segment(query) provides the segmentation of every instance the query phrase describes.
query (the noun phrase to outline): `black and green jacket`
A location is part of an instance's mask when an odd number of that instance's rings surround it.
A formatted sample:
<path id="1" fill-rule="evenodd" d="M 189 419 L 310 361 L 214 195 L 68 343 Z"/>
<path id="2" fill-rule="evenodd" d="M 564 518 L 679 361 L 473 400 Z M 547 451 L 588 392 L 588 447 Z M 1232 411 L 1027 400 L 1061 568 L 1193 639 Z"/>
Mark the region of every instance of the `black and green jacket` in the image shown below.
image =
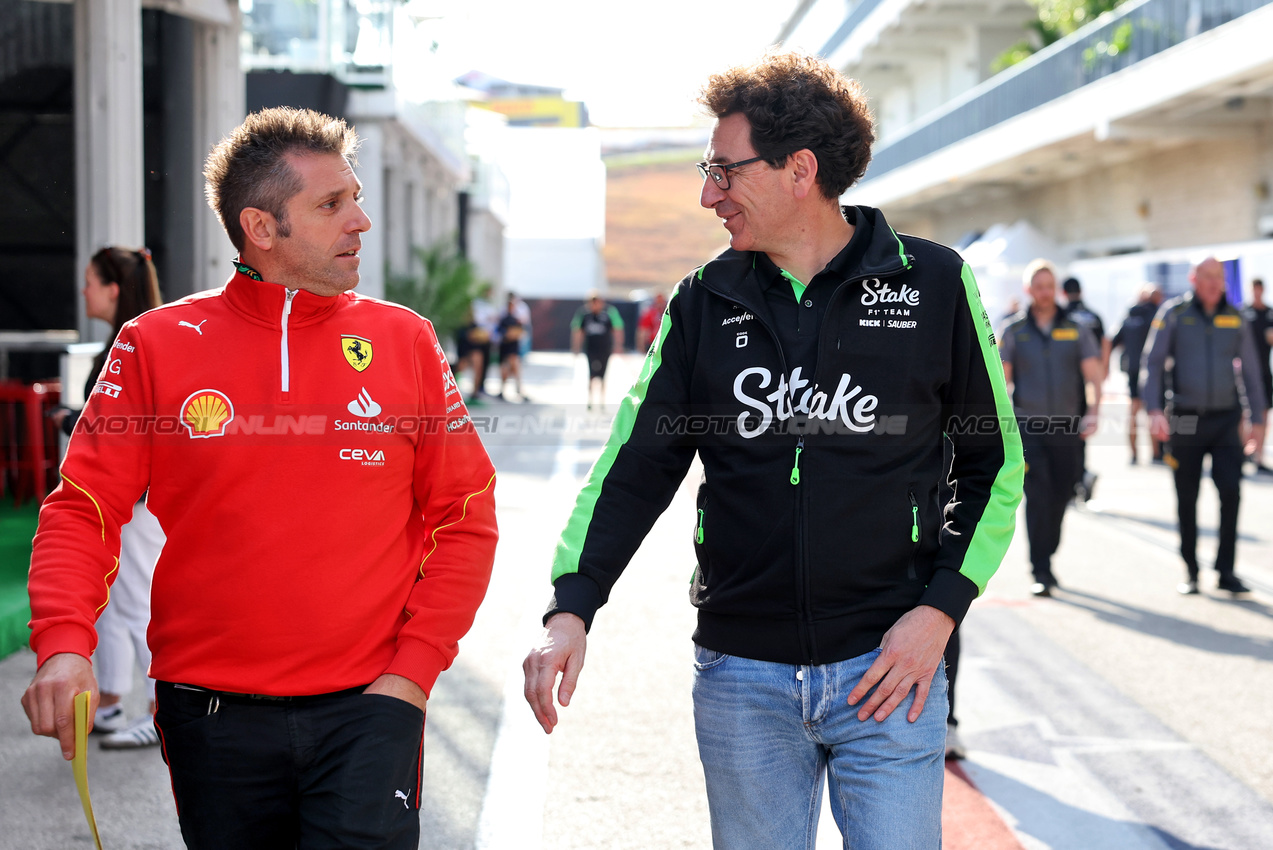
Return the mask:
<path id="1" fill-rule="evenodd" d="M 901 615 L 920 604 L 935 606 L 959 622 L 997 568 L 1011 540 L 1023 477 L 1022 453 L 992 331 L 970 271 L 955 252 L 929 241 L 895 235 L 877 209 L 858 207 L 856 225 L 871 232 L 860 266 L 833 291 L 820 328 L 814 380 L 797 379 L 795 388 L 761 291 L 753 254 L 730 250 L 688 276 L 676 287 L 635 386 L 621 405 L 608 442 L 591 472 L 557 548 L 552 572 L 555 594 L 547 615 L 568 611 L 590 621 L 656 519 L 670 502 L 697 452 L 704 468 L 693 532 L 697 564 L 690 596 L 699 613 L 695 642 L 720 652 L 781 663 L 830 664 L 877 648 L 883 634 Z M 954 444 L 955 499 L 946 507 L 937 503 L 944 432 Z"/>

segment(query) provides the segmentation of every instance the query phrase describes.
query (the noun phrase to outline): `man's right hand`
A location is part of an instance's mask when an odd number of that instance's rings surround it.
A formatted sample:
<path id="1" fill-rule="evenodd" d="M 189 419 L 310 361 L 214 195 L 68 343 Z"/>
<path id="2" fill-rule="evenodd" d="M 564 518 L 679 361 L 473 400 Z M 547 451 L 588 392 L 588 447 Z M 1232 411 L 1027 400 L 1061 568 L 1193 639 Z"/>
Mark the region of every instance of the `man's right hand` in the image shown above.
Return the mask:
<path id="1" fill-rule="evenodd" d="M 587 638 L 583 620 L 574 614 L 559 613 L 549 619 L 538 642 L 530 651 L 523 664 L 525 679 L 525 696 L 545 732 L 550 735 L 558 720 L 552 692 L 558 675 L 562 677 L 557 696 L 562 707 L 568 706 L 584 662 Z"/>
<path id="2" fill-rule="evenodd" d="M 1170 436 L 1169 421 L 1165 414 L 1161 411 L 1152 411 L 1149 413 L 1150 421 L 1150 431 L 1153 438 L 1161 442 L 1166 442 Z"/>
<path id="3" fill-rule="evenodd" d="M 74 757 L 75 736 L 74 727 L 74 697 L 85 690 L 90 691 L 89 720 L 90 730 L 99 698 L 98 687 L 90 661 L 81 655 L 70 653 L 59 653 L 49 657 L 37 672 L 21 701 L 35 734 L 58 738 L 63 756 L 67 761 Z"/>

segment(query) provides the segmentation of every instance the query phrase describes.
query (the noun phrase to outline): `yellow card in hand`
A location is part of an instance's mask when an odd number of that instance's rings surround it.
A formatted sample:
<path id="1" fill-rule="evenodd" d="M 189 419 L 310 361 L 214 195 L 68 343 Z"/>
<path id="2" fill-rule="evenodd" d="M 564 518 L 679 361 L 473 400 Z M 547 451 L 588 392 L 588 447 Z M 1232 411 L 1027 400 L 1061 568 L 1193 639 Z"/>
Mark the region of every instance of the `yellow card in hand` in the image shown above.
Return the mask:
<path id="1" fill-rule="evenodd" d="M 86 819 L 94 839 L 97 850 L 103 850 L 90 799 L 87 772 L 87 740 L 89 725 L 89 711 L 91 692 L 85 691 L 74 697 L 75 727 L 75 749 L 72 765 L 74 777 Z"/>

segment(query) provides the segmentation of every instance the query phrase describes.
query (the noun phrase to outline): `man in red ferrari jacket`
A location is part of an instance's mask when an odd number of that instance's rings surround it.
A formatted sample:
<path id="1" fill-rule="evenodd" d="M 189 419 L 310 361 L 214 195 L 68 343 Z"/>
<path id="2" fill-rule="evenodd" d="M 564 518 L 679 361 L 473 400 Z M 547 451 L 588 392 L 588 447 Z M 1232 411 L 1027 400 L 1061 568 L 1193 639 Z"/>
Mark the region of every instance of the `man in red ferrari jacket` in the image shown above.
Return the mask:
<path id="1" fill-rule="evenodd" d="M 32 644 L 40 668 L 22 700 L 35 733 L 59 738 L 64 757 L 73 756 L 72 696 L 97 689 L 89 659 L 118 560 L 120 527 L 143 492 L 169 538 L 155 572 L 149 637 L 158 687 L 156 721 L 185 840 L 191 848 L 418 847 L 418 807 L 424 708 L 437 675 L 450 665 L 486 591 L 495 549 L 494 469 L 473 428 L 431 324 L 406 308 L 356 295 L 361 234 L 371 227 L 351 163 L 358 137 L 341 121 L 304 110 L 273 109 L 254 114 L 214 149 L 205 168 L 208 198 L 241 255 L 229 284 L 146 313 L 121 329 L 67 451 L 62 484 L 43 505 L 30 570 Z"/>

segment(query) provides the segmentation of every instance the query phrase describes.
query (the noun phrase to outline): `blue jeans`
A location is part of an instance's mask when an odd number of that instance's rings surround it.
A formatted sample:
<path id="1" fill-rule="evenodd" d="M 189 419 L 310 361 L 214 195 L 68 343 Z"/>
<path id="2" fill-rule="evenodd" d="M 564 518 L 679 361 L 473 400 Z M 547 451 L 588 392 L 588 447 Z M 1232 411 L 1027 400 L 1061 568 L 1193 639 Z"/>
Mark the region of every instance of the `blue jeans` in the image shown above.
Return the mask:
<path id="1" fill-rule="evenodd" d="M 696 646 L 693 696 L 696 733 L 706 781 L 714 847 L 718 850 L 814 849 L 824 774 L 830 777 L 830 805 L 847 847 L 856 850 L 940 850 L 947 703 L 945 666 L 939 665 L 922 714 L 914 724 L 907 720 L 914 691 L 883 722 L 858 720 L 846 697 L 880 653 L 878 649 L 856 658 L 821 666 L 800 666 L 745 659 Z"/>

